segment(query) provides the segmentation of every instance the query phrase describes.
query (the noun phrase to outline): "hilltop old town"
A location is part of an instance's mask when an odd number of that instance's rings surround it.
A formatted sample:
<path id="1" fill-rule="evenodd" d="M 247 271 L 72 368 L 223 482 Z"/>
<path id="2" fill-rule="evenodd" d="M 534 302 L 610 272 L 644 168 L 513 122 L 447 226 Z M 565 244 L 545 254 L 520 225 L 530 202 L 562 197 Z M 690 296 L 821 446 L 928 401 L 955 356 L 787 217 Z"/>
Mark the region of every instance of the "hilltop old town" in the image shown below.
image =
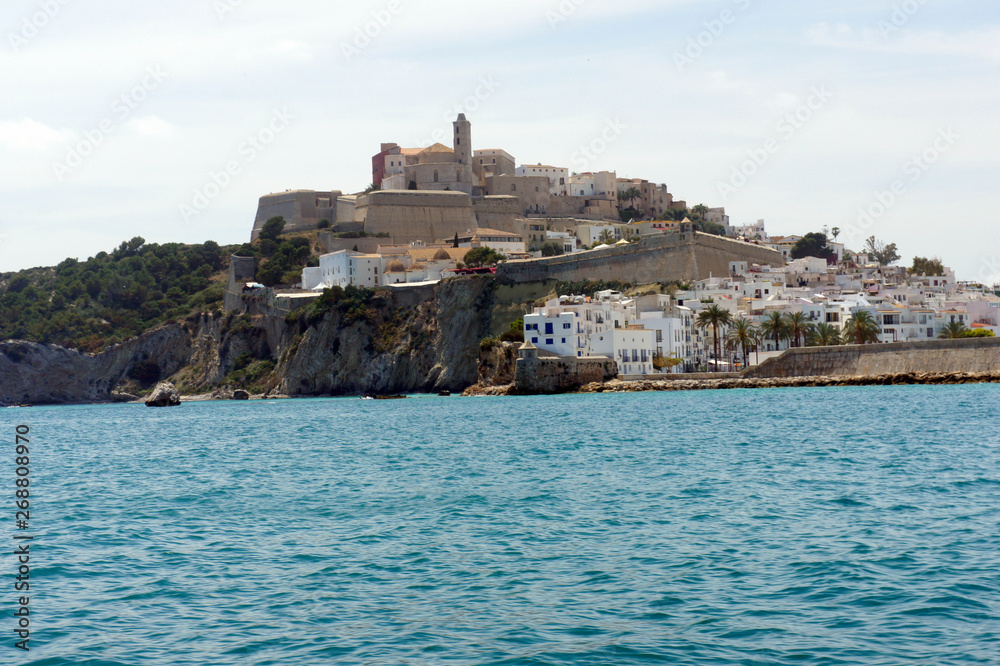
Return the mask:
<path id="1" fill-rule="evenodd" d="M 251 236 L 256 239 L 278 220 L 284 233 L 316 230 L 327 252 L 301 273 L 301 282 L 286 289 L 270 289 L 254 280 L 252 259 L 233 257 L 225 303 L 228 311 L 287 312 L 317 298 L 324 289 L 350 286 L 412 290 L 464 275 L 487 274 L 506 284 L 556 279 L 559 285 L 603 281 L 611 288 L 556 295 L 525 310 L 521 327 L 529 354 L 568 359 L 602 358 L 615 360 L 620 378 L 668 373 L 729 372 L 755 365 L 791 347 L 853 343 L 919 342 L 943 338 L 991 336 L 1000 332 L 1000 299 L 995 288 L 961 282 L 936 258 L 915 258 L 913 267 L 897 266 L 896 246 L 869 236 L 851 249 L 838 240 L 841 229 L 803 230 L 802 235 L 769 236 L 763 220 L 733 226 L 724 208 L 691 207 L 668 191 L 667 185 L 636 178 L 621 178 L 613 171 L 571 173 L 568 168 L 542 163 L 520 163 L 503 148 L 474 149 L 471 122 L 461 113 L 453 124 L 452 146 L 437 143 L 420 149 L 383 142 L 372 158 L 371 186 L 363 193 L 301 190 L 262 195 Z M 627 295 L 616 284 L 671 286 L 643 294 Z M 844 236 L 860 238 L 856 230 Z"/>

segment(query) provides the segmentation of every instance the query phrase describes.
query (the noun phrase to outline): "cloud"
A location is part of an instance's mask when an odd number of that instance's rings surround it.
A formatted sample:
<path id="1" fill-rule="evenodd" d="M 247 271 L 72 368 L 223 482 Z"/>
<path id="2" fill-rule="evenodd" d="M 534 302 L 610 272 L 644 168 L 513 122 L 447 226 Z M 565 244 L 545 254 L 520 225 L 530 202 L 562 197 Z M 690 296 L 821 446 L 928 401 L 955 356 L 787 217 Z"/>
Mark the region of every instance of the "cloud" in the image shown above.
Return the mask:
<path id="1" fill-rule="evenodd" d="M 125 128 L 143 136 L 162 136 L 169 135 L 172 130 L 171 125 L 162 119 L 156 116 L 150 116 L 141 118 L 133 118 L 128 121 Z"/>
<path id="2" fill-rule="evenodd" d="M 806 31 L 807 40 L 814 45 L 864 51 L 911 55 L 957 56 L 994 61 L 1000 60 L 1000 28 L 990 27 L 958 33 L 947 34 L 939 31 L 914 31 L 882 21 L 877 26 L 856 30 L 844 23 L 820 23 L 810 26 Z"/>
<path id="3" fill-rule="evenodd" d="M 19 121 L 0 121 L 0 145 L 8 150 L 27 151 L 35 151 L 48 148 L 54 145 L 65 143 L 69 135 L 64 132 L 54 129 L 32 119 L 24 119 Z"/>

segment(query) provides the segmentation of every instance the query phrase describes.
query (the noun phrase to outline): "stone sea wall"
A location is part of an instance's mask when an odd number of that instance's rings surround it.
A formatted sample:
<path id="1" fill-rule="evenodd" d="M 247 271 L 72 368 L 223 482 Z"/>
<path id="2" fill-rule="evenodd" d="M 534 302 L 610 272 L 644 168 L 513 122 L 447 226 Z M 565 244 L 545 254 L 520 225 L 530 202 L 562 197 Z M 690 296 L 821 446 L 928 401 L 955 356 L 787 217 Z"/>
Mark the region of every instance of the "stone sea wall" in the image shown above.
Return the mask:
<path id="1" fill-rule="evenodd" d="M 645 237 L 638 243 L 550 258 L 503 262 L 498 266 L 497 277 L 502 283 L 539 282 L 549 280 L 572 281 L 585 280 L 615 280 L 647 284 L 658 282 L 675 281 L 683 282 L 728 274 L 730 261 L 744 261 L 761 264 L 780 265 L 784 263 L 779 252 L 763 247 L 699 232 L 684 232 Z"/>
<path id="2" fill-rule="evenodd" d="M 968 338 L 870 345 L 852 345 L 829 347 L 811 347 L 791 349 L 743 373 L 744 378 L 768 378 L 826 376 L 871 376 L 888 374 L 911 373 L 1000 372 L 1000 338 Z"/>

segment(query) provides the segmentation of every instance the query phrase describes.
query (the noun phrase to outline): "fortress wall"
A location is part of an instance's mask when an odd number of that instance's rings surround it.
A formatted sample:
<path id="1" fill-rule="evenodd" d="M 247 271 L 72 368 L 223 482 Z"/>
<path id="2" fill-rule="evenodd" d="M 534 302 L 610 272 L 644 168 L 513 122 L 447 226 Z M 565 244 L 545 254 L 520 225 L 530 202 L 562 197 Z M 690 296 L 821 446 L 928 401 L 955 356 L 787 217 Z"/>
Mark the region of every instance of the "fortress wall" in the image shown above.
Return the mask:
<path id="1" fill-rule="evenodd" d="M 337 222 L 337 198 L 342 193 L 338 191 L 324 192 L 310 191 L 306 190 L 277 193 L 260 197 L 250 240 L 256 239 L 261 229 L 268 219 L 278 216 L 285 218 L 284 232 L 308 231 L 316 228 L 320 220 L 327 219 L 333 223 Z M 317 197 L 330 200 L 330 206 L 317 206 Z"/>
<path id="2" fill-rule="evenodd" d="M 516 361 L 515 382 L 516 392 L 526 394 L 539 394 L 572 391 L 587 383 L 609 381 L 617 376 L 617 364 L 614 360 L 604 357 L 543 357 L 541 358 L 521 358 Z"/>
<path id="3" fill-rule="evenodd" d="M 743 378 L 775 378 L 805 376 L 845 376 L 916 373 L 1000 372 L 1000 338 L 969 338 L 881 344 L 798 348 L 790 349 L 745 372 Z"/>
<path id="4" fill-rule="evenodd" d="M 516 220 L 522 215 L 520 199 L 516 197 L 502 195 L 498 196 L 478 197 L 473 199 L 473 208 L 477 222 L 476 226 L 515 233 L 522 233 L 517 229 Z"/>
<path id="5" fill-rule="evenodd" d="M 684 282 L 707 278 L 711 275 L 727 275 L 729 261 L 741 261 L 777 265 L 783 264 L 780 253 L 769 249 L 696 232 L 685 232 L 645 237 L 638 243 L 550 258 L 505 262 L 498 266 L 497 278 L 505 283 L 553 280 L 568 281 L 591 280 L 615 280 L 643 284 L 672 281 Z"/>
<path id="6" fill-rule="evenodd" d="M 471 196 L 457 192 L 402 191 L 371 192 L 366 202 L 359 201 L 359 211 L 365 221 L 365 230 L 369 233 L 389 233 L 394 243 L 403 244 L 418 241 L 430 242 L 451 238 L 457 233 L 462 234 L 477 226 Z"/>
<path id="7" fill-rule="evenodd" d="M 379 245 L 386 245 L 390 244 L 391 239 L 366 237 L 364 238 L 335 238 L 331 232 L 321 232 L 319 235 L 319 240 L 326 253 L 331 253 L 343 250 L 353 250 L 356 244 L 359 252 L 370 254 L 376 253 Z"/>

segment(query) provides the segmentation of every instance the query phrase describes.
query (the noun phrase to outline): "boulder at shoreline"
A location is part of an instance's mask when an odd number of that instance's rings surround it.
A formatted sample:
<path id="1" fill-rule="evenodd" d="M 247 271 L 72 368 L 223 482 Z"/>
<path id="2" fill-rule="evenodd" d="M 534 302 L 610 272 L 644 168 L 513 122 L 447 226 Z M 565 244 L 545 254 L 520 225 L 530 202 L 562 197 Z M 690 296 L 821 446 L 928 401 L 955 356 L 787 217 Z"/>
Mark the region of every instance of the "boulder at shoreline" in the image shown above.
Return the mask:
<path id="1" fill-rule="evenodd" d="M 151 407 L 164 407 L 177 406 L 181 404 L 180 396 L 175 386 L 169 382 L 161 382 L 156 387 L 150 396 L 145 402 L 145 405 Z"/>

